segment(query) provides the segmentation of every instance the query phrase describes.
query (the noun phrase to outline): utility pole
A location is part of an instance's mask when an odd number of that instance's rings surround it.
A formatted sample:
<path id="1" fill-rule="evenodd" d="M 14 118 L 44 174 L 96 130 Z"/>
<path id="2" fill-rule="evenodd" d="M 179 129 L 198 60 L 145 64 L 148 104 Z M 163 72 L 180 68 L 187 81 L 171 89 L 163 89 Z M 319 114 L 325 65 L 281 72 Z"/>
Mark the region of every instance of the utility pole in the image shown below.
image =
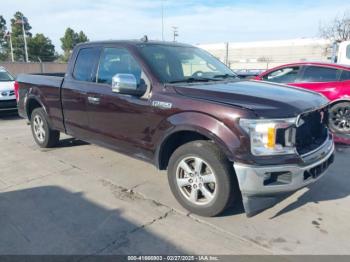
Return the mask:
<path id="1" fill-rule="evenodd" d="M 227 67 L 229 63 L 229 42 L 226 42 L 225 45 L 225 63 Z"/>
<path id="2" fill-rule="evenodd" d="M 176 42 L 176 37 L 178 37 L 179 36 L 178 31 L 178 27 L 174 26 L 172 27 L 173 31 L 173 42 Z"/>
<path id="3" fill-rule="evenodd" d="M 161 0 L 161 18 L 162 22 L 161 20 L 162 24 L 162 41 L 164 41 L 164 0 Z"/>
<path id="4" fill-rule="evenodd" d="M 27 41 L 26 37 L 25 26 L 26 22 L 22 14 L 21 20 L 17 20 L 16 23 L 17 24 L 21 24 L 22 26 L 23 35 L 24 41 L 25 57 L 25 61 L 28 62 L 29 62 L 28 55 Z"/>
<path id="5" fill-rule="evenodd" d="M 27 64 L 29 62 L 28 55 L 27 42 L 26 37 L 25 26 L 25 22 L 22 14 L 22 27 L 24 40 L 25 56 Z"/>
<path id="6" fill-rule="evenodd" d="M 12 33 L 9 31 L 8 31 L 5 36 L 5 38 L 9 38 L 10 47 L 11 57 L 11 61 L 14 62 L 13 46 L 12 41 Z"/>

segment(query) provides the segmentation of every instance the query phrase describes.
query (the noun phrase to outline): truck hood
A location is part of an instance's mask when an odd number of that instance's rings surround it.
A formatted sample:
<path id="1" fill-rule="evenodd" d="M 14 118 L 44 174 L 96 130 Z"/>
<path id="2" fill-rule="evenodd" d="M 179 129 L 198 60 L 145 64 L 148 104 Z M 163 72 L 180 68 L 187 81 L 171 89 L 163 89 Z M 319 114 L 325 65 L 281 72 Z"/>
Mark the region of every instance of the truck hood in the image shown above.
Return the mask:
<path id="1" fill-rule="evenodd" d="M 316 109 L 326 105 L 329 101 L 323 96 L 314 92 L 298 88 L 282 85 L 258 81 L 243 81 L 225 82 L 215 82 L 183 84 L 174 86 L 175 90 L 180 94 L 189 97 L 227 104 L 253 110 L 258 117 L 267 118 L 281 118 L 294 117 L 306 111 Z"/>

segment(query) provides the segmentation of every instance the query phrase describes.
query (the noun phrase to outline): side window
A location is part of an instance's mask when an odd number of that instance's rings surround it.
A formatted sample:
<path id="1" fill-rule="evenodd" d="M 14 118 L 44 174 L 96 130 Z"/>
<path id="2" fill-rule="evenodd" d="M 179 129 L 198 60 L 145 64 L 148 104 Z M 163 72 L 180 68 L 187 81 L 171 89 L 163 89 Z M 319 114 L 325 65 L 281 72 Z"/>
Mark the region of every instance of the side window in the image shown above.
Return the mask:
<path id="1" fill-rule="evenodd" d="M 338 77 L 338 72 L 339 70 L 331 68 L 319 67 L 313 66 L 309 66 L 311 67 L 306 67 L 302 78 L 302 82 L 324 82 L 337 81 Z"/>
<path id="2" fill-rule="evenodd" d="M 341 81 L 349 81 L 350 79 L 350 71 L 349 71 L 343 70 L 345 71 L 342 71 L 341 77 Z"/>
<path id="3" fill-rule="evenodd" d="M 272 72 L 268 74 L 263 77 L 263 80 L 272 82 L 281 83 L 290 83 L 295 82 L 296 78 L 297 78 L 300 67 L 285 67 L 287 68 L 282 68 L 278 70 Z"/>
<path id="4" fill-rule="evenodd" d="M 346 56 L 349 60 L 350 58 L 350 44 L 348 44 L 346 48 Z"/>
<path id="5" fill-rule="evenodd" d="M 97 78 L 97 83 L 104 83 L 111 84 L 113 76 L 117 74 L 133 74 L 137 80 L 138 86 L 141 81 L 141 75 L 142 71 L 140 66 L 131 54 L 126 49 L 120 48 L 104 48 L 100 61 L 98 69 Z"/>
<path id="6" fill-rule="evenodd" d="M 93 82 L 95 80 L 93 75 L 95 66 L 99 58 L 99 49 L 95 48 L 84 48 L 79 51 L 74 68 L 73 72 L 73 76 L 76 80 L 83 81 Z"/>

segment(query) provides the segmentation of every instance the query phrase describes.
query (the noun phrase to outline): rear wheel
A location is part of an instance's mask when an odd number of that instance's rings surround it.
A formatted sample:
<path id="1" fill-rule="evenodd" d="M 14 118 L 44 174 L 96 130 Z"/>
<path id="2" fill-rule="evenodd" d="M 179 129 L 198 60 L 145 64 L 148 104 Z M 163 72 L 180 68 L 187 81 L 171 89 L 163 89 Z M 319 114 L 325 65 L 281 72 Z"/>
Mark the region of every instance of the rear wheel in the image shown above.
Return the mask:
<path id="1" fill-rule="evenodd" d="M 172 155 L 169 163 L 168 178 L 170 187 L 174 195 L 181 205 L 191 212 L 203 216 L 215 216 L 221 213 L 231 204 L 235 202 L 239 197 L 239 191 L 232 165 L 226 158 L 226 157 L 215 144 L 209 141 L 195 141 L 186 144 L 178 148 Z"/>
<path id="2" fill-rule="evenodd" d="M 44 148 L 48 148 L 53 147 L 58 143 L 60 135 L 60 131 L 53 130 L 51 129 L 47 120 L 46 114 L 45 111 L 41 108 L 35 108 L 31 115 L 31 127 L 33 136 L 35 141 L 40 147 Z"/>
<path id="3" fill-rule="evenodd" d="M 335 133 L 342 134 L 350 134 L 350 102 L 342 102 L 334 105 L 330 108 L 329 113 L 329 126 L 331 130 Z"/>

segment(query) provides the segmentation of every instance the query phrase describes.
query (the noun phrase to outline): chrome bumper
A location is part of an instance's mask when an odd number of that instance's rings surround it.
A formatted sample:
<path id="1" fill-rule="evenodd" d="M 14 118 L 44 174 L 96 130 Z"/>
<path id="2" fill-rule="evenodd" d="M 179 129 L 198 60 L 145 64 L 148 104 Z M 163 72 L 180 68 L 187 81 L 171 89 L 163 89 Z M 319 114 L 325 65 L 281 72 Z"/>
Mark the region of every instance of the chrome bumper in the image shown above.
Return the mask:
<path id="1" fill-rule="evenodd" d="M 332 140 L 328 146 L 327 152 L 323 157 L 311 164 L 305 166 L 293 165 L 286 165 L 262 167 L 245 165 L 237 163 L 234 164 L 234 167 L 242 194 L 250 196 L 253 195 L 268 195 L 294 191 L 306 186 L 316 181 L 325 174 L 329 166 L 333 162 L 334 144 Z"/>
<path id="2" fill-rule="evenodd" d="M 329 166 L 333 163 L 334 157 L 334 144 L 332 139 L 330 139 L 316 151 L 312 156 L 310 155 L 303 160 L 309 160 L 303 165 L 285 165 L 263 166 L 265 167 L 246 165 L 238 163 L 234 163 L 234 167 L 242 195 L 244 207 L 247 214 L 249 216 L 253 215 L 277 203 L 282 195 L 295 191 L 308 185 L 316 181 L 326 173 Z M 310 163 L 311 159 L 315 160 L 311 163 Z"/>

